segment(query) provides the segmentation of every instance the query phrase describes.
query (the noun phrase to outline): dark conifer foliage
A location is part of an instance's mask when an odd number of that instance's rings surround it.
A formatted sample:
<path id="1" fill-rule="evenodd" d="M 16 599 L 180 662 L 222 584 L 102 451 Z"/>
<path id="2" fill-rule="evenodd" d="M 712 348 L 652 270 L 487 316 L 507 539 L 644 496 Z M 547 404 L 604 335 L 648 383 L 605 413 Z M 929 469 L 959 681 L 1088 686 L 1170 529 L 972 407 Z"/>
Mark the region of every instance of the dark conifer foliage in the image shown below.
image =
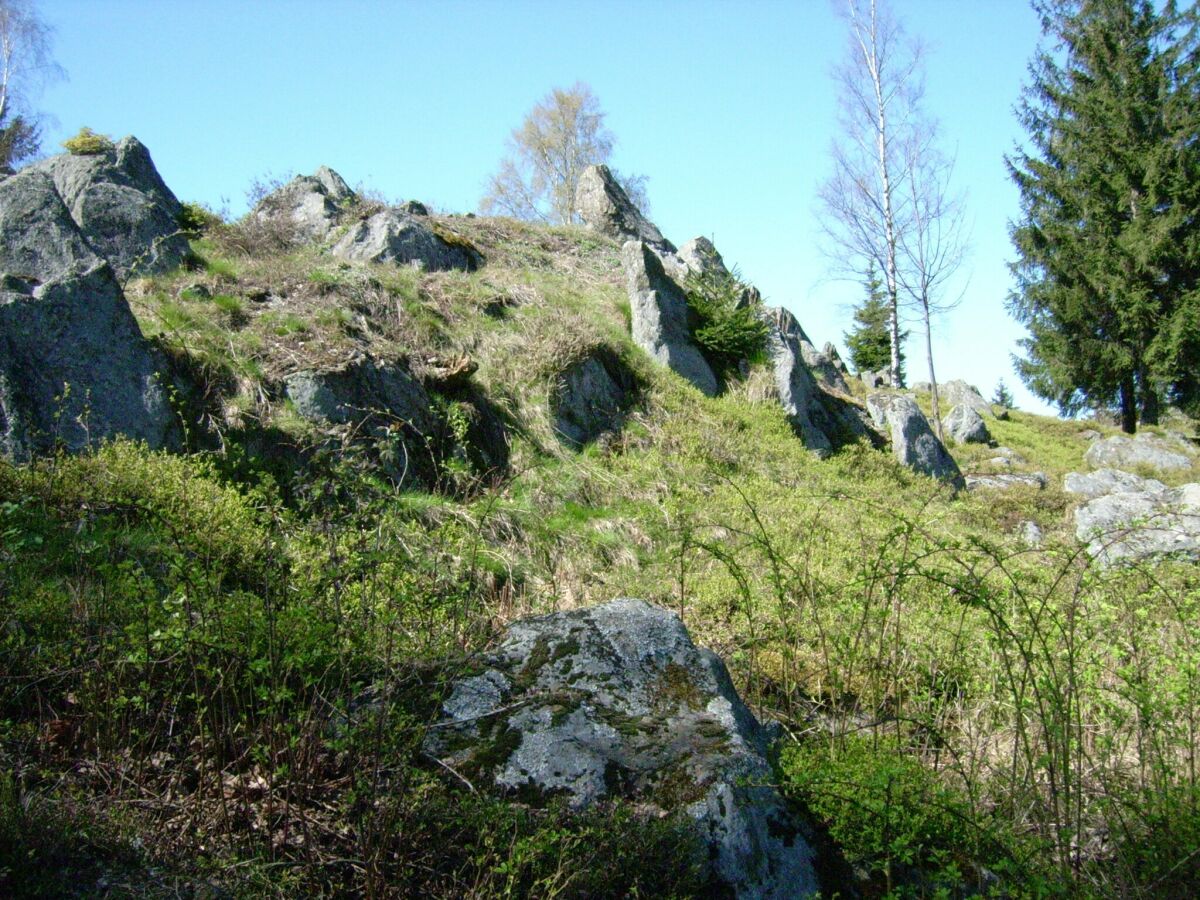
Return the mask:
<path id="1" fill-rule="evenodd" d="M 1021 217 L 1013 226 L 1015 289 L 1008 300 L 1011 313 L 1029 329 L 1016 370 L 1032 390 L 1070 415 L 1085 409 L 1119 408 L 1123 430 L 1157 422 L 1162 400 L 1193 408 L 1200 399 L 1200 382 L 1194 372 L 1200 357 L 1200 245 L 1195 231 L 1200 195 L 1194 11 L 1180 15 L 1172 2 L 1159 11 L 1151 0 L 1041 0 L 1037 4 L 1047 42 L 1029 68 L 1032 78 L 1017 112 L 1029 136 L 1029 149 L 1015 151 L 1006 161 L 1021 194 Z"/>

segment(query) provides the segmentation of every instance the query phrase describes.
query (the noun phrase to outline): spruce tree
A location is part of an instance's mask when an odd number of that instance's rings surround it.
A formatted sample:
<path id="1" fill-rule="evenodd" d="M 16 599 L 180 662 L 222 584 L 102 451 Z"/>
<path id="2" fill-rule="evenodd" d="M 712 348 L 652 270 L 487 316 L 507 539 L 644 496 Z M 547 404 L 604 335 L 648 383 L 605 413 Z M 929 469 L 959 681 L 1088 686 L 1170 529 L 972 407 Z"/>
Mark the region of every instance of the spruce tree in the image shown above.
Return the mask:
<path id="1" fill-rule="evenodd" d="M 1021 194 L 1022 215 L 1011 232 L 1019 256 L 1012 267 L 1017 283 L 1008 308 L 1029 330 L 1016 371 L 1032 390 L 1070 415 L 1087 408 L 1119 408 L 1123 430 L 1157 422 L 1161 396 L 1189 406 L 1197 399 L 1195 364 L 1200 358 L 1196 221 L 1200 208 L 1197 177 L 1195 57 L 1178 38 L 1180 19 L 1170 2 L 1160 13 L 1151 0 L 1040 0 L 1036 5 L 1051 45 L 1041 51 L 1031 66 L 1032 80 L 1018 109 L 1031 149 L 1017 152 L 1006 161 Z"/>
<path id="2" fill-rule="evenodd" d="M 877 271 L 872 264 L 868 270 L 863 285 L 866 291 L 865 300 L 853 311 L 854 327 L 844 335 L 852 366 L 859 373 L 889 369 L 891 362 L 891 305 Z M 901 386 L 904 378 L 904 352 L 900 349 L 899 356 Z M 909 332 L 900 333 L 901 347 Z"/>

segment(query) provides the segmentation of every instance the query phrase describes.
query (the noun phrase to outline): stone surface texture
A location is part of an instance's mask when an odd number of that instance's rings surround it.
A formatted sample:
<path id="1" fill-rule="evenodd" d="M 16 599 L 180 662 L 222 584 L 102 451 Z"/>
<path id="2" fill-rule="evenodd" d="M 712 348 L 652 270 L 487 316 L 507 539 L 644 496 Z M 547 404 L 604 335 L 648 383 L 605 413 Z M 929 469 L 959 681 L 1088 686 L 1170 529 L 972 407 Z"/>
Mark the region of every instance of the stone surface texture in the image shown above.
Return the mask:
<path id="1" fill-rule="evenodd" d="M 620 429 L 627 410 L 634 400 L 638 386 L 634 374 L 615 352 L 607 348 L 598 349 L 566 368 L 555 380 L 550 392 L 550 414 L 556 434 L 563 443 L 577 449 L 606 433 Z"/>
<path id="2" fill-rule="evenodd" d="M 1180 444 L 1166 440 L 1150 433 L 1140 432 L 1132 437 L 1118 435 L 1094 441 L 1085 453 L 1084 460 L 1094 468 L 1107 468 L 1143 466 L 1162 472 L 1186 470 L 1191 467 L 1193 458 Z"/>
<path id="3" fill-rule="evenodd" d="M 603 165 L 593 165 L 585 169 L 579 180 L 576 193 L 576 208 L 587 227 L 623 244 L 631 240 L 645 243 L 661 255 L 665 253 L 673 254 L 675 249 L 654 224 L 644 217 L 630 199 L 607 167 Z"/>
<path id="4" fill-rule="evenodd" d="M 942 443 L 931 430 L 928 421 L 915 402 L 908 396 L 896 393 L 879 392 L 868 395 L 867 408 L 876 426 L 890 433 L 893 454 L 899 462 L 916 472 L 948 482 L 959 488 L 965 487 L 965 482 L 959 468 Z"/>
<path id="5" fill-rule="evenodd" d="M 1064 490 L 1086 498 L 1075 510 L 1076 537 L 1087 545 L 1087 552 L 1103 564 L 1134 562 L 1164 555 L 1182 555 L 1192 558 L 1200 557 L 1200 484 L 1192 483 L 1171 489 L 1159 481 L 1112 469 L 1102 469 L 1091 473 L 1069 473 L 1064 480 Z"/>
<path id="6" fill-rule="evenodd" d="M 696 647 L 676 614 L 629 598 L 596 607 L 525 619 L 512 624 L 500 645 L 482 660 L 482 671 L 455 684 L 426 740 L 425 750 L 456 771 L 483 780 L 500 792 L 547 798 L 561 796 L 576 809 L 606 798 L 624 797 L 653 813 L 687 815 L 709 848 L 712 881 L 742 898 L 806 897 L 819 889 L 804 826 L 773 788 L 763 729 L 737 695 L 723 663 L 713 653 Z"/>
<path id="7" fill-rule="evenodd" d="M 118 142 L 113 149 L 90 155 L 59 154 L 36 163 L 29 169 L 47 173 L 83 237 L 95 253 L 108 262 L 119 279 L 165 271 L 177 267 L 188 255 L 189 245 L 179 226 L 180 203 L 161 178 L 146 147 L 134 137 L 128 136 Z"/>
<path id="8" fill-rule="evenodd" d="M 44 168 L 29 168 L 0 182 L 0 453 L 20 461 L 60 446 L 77 451 L 118 435 L 144 441 L 154 449 L 171 445 L 176 438 L 174 418 L 155 356 L 134 319 L 110 265 L 93 250 L 58 191 L 53 177 Z"/>
<path id="9" fill-rule="evenodd" d="M 692 340 L 689 328 L 687 299 L 680 287 L 667 275 L 661 260 L 650 245 L 642 241 L 628 241 L 623 245 L 622 256 L 631 308 L 631 326 L 633 341 L 657 362 L 670 368 L 708 396 L 714 396 L 718 390 L 718 382 L 712 369 Z"/>
<path id="10" fill-rule="evenodd" d="M 991 435 L 982 416 L 973 407 L 966 405 L 955 405 L 942 420 L 943 432 L 953 439 L 957 444 L 976 443 L 988 444 L 991 440 Z"/>
<path id="11" fill-rule="evenodd" d="M 425 271 L 470 270 L 475 266 L 469 253 L 462 248 L 445 243 L 420 218 L 392 209 L 387 209 L 352 224 L 343 236 L 335 242 L 331 250 L 334 255 L 348 260 L 375 263 L 391 263 L 414 266 Z"/>

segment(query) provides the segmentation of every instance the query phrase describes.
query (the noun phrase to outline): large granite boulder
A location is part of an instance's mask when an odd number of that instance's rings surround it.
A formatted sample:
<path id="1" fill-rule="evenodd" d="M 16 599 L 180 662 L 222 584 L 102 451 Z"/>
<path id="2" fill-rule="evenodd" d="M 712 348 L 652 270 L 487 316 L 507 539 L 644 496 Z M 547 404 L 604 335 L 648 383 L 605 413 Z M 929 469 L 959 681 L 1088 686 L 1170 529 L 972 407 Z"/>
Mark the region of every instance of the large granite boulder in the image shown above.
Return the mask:
<path id="1" fill-rule="evenodd" d="M 1200 484 L 1187 484 L 1172 490 L 1157 480 L 1144 478 L 1125 472 L 1107 469 L 1087 474 L 1069 473 L 1065 480 L 1065 490 L 1088 498 L 1075 510 L 1076 534 L 1091 556 L 1106 565 L 1141 560 L 1166 555 L 1182 555 L 1191 558 L 1200 557 Z"/>
<path id="2" fill-rule="evenodd" d="M 607 167 L 603 165 L 593 165 L 585 169 L 578 182 L 576 193 L 576 207 L 580 216 L 589 228 L 622 243 L 633 240 L 645 243 L 661 254 L 674 252 L 674 246 L 665 239 L 657 227 L 642 215 Z"/>
<path id="3" fill-rule="evenodd" d="M 450 245 L 437 236 L 431 228 L 418 218 L 395 209 L 386 209 L 353 224 L 333 246 L 331 252 L 336 256 L 349 260 L 376 263 L 388 262 L 403 265 L 412 265 L 426 271 L 469 270 L 474 268 L 473 258 L 463 247 Z"/>
<path id="4" fill-rule="evenodd" d="M 722 257 L 712 242 L 707 238 L 702 236 L 691 239 L 680 247 L 676 253 L 676 257 L 686 270 L 691 273 L 702 274 L 710 273 L 722 276 L 727 276 L 731 274 Z"/>
<path id="5" fill-rule="evenodd" d="M 298 176 L 262 199 L 251 214 L 259 218 L 280 218 L 290 223 L 301 236 L 309 240 L 324 240 L 337 225 L 343 212 L 357 201 L 357 196 L 338 173 L 326 166 L 321 166 L 312 175 Z"/>
<path id="6" fill-rule="evenodd" d="M 777 396 L 794 429 L 807 448 L 822 456 L 828 455 L 834 448 L 845 441 L 867 434 L 867 427 L 855 408 L 828 395 L 822 390 L 807 361 L 804 350 L 811 345 L 795 317 L 787 310 L 780 308 L 767 308 L 762 312 L 768 327 L 767 350 L 774 376 Z"/>
<path id="7" fill-rule="evenodd" d="M 951 437 L 957 444 L 976 443 L 988 444 L 991 440 L 991 435 L 982 416 L 972 407 L 968 405 L 957 405 L 952 407 L 942 420 L 943 432 Z"/>
<path id="8" fill-rule="evenodd" d="M 675 613 L 625 598 L 592 608 L 515 621 L 498 647 L 481 660 L 482 671 L 455 684 L 425 742 L 425 750 L 450 768 L 499 792 L 534 800 L 560 797 L 577 810 L 606 798 L 625 797 L 650 814 L 687 815 L 708 845 L 714 895 L 723 890 L 743 899 L 808 897 L 819 889 L 803 824 L 773 788 L 764 731 L 737 694 L 722 661 L 710 652 L 696 647 Z"/>
<path id="9" fill-rule="evenodd" d="M 967 407 L 973 410 L 981 416 L 993 416 L 991 404 L 984 398 L 976 388 L 961 380 L 952 380 L 938 385 L 939 400 L 949 408 L 960 406 Z"/>
<path id="10" fill-rule="evenodd" d="M 560 373 L 551 387 L 549 401 L 551 419 L 556 435 L 565 445 L 577 449 L 605 434 L 620 429 L 627 410 L 634 401 L 639 386 L 632 370 L 609 348 L 599 348 Z"/>
<path id="11" fill-rule="evenodd" d="M 179 226 L 180 203 L 161 178 L 146 147 L 133 136 L 122 138 L 112 149 L 86 155 L 60 154 L 38 162 L 29 168 L 49 175 L 83 237 L 96 254 L 108 261 L 118 278 L 164 271 L 178 266 L 187 256 L 190 247 Z"/>
<path id="12" fill-rule="evenodd" d="M 1049 481 L 1044 473 L 1035 472 L 1031 473 L 1003 473 L 971 474 L 964 477 L 967 489 L 973 491 L 983 488 L 995 490 L 1005 490 L 1016 487 L 1030 487 L 1040 490 L 1045 488 Z"/>
<path id="13" fill-rule="evenodd" d="M 146 442 L 152 449 L 170 445 L 175 439 L 174 419 L 151 347 L 143 337 L 109 265 L 94 253 L 59 193 L 52 177 L 44 168 L 31 168 L 0 181 L 0 453 L 20 461 L 58 446 L 77 451 L 119 435 Z"/>
<path id="14" fill-rule="evenodd" d="M 959 468 L 942 443 L 931 430 L 928 421 L 914 401 L 904 394 L 879 392 L 870 394 L 867 399 L 867 408 L 875 425 L 890 432 L 893 454 L 899 462 L 916 472 L 948 482 L 959 488 L 965 487 L 965 482 Z"/>
<path id="15" fill-rule="evenodd" d="M 667 366 L 709 396 L 716 396 L 718 383 L 712 369 L 692 340 L 688 323 L 687 299 L 682 290 L 665 272 L 662 261 L 649 244 L 637 239 L 623 244 L 622 255 L 631 307 L 633 341 L 659 363 Z"/>
<path id="16" fill-rule="evenodd" d="M 1085 461 L 1095 468 L 1109 468 L 1143 466 L 1159 471 L 1179 471 L 1191 468 L 1193 459 L 1181 444 L 1170 442 L 1150 433 L 1140 432 L 1133 437 L 1118 435 L 1094 441 L 1084 455 Z"/>

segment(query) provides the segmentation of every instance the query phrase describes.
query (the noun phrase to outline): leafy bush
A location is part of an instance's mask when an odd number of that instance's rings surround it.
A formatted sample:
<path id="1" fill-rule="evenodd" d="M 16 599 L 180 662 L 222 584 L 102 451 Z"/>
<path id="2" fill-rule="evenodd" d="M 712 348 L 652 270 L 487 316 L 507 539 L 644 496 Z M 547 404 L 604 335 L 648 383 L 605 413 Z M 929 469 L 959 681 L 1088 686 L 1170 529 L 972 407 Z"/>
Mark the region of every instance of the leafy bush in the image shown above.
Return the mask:
<path id="1" fill-rule="evenodd" d="M 112 139 L 105 135 L 94 132 L 91 128 L 83 126 L 76 135 L 62 142 L 62 146 L 70 153 L 74 155 L 98 155 L 112 150 L 114 146 Z"/>
<path id="2" fill-rule="evenodd" d="M 685 282 L 689 310 L 695 321 L 692 336 L 709 362 L 723 377 L 734 371 L 741 360 L 758 361 L 765 351 L 768 328 L 760 317 L 760 304 L 751 299 L 746 288 L 733 273 L 710 267 L 707 271 L 690 273 Z"/>
<path id="3" fill-rule="evenodd" d="M 189 238 L 198 238 L 213 228 L 222 224 L 222 219 L 218 214 L 201 203 L 193 202 L 186 202 L 181 205 L 181 209 L 177 217 L 177 223 L 181 232 Z"/>

